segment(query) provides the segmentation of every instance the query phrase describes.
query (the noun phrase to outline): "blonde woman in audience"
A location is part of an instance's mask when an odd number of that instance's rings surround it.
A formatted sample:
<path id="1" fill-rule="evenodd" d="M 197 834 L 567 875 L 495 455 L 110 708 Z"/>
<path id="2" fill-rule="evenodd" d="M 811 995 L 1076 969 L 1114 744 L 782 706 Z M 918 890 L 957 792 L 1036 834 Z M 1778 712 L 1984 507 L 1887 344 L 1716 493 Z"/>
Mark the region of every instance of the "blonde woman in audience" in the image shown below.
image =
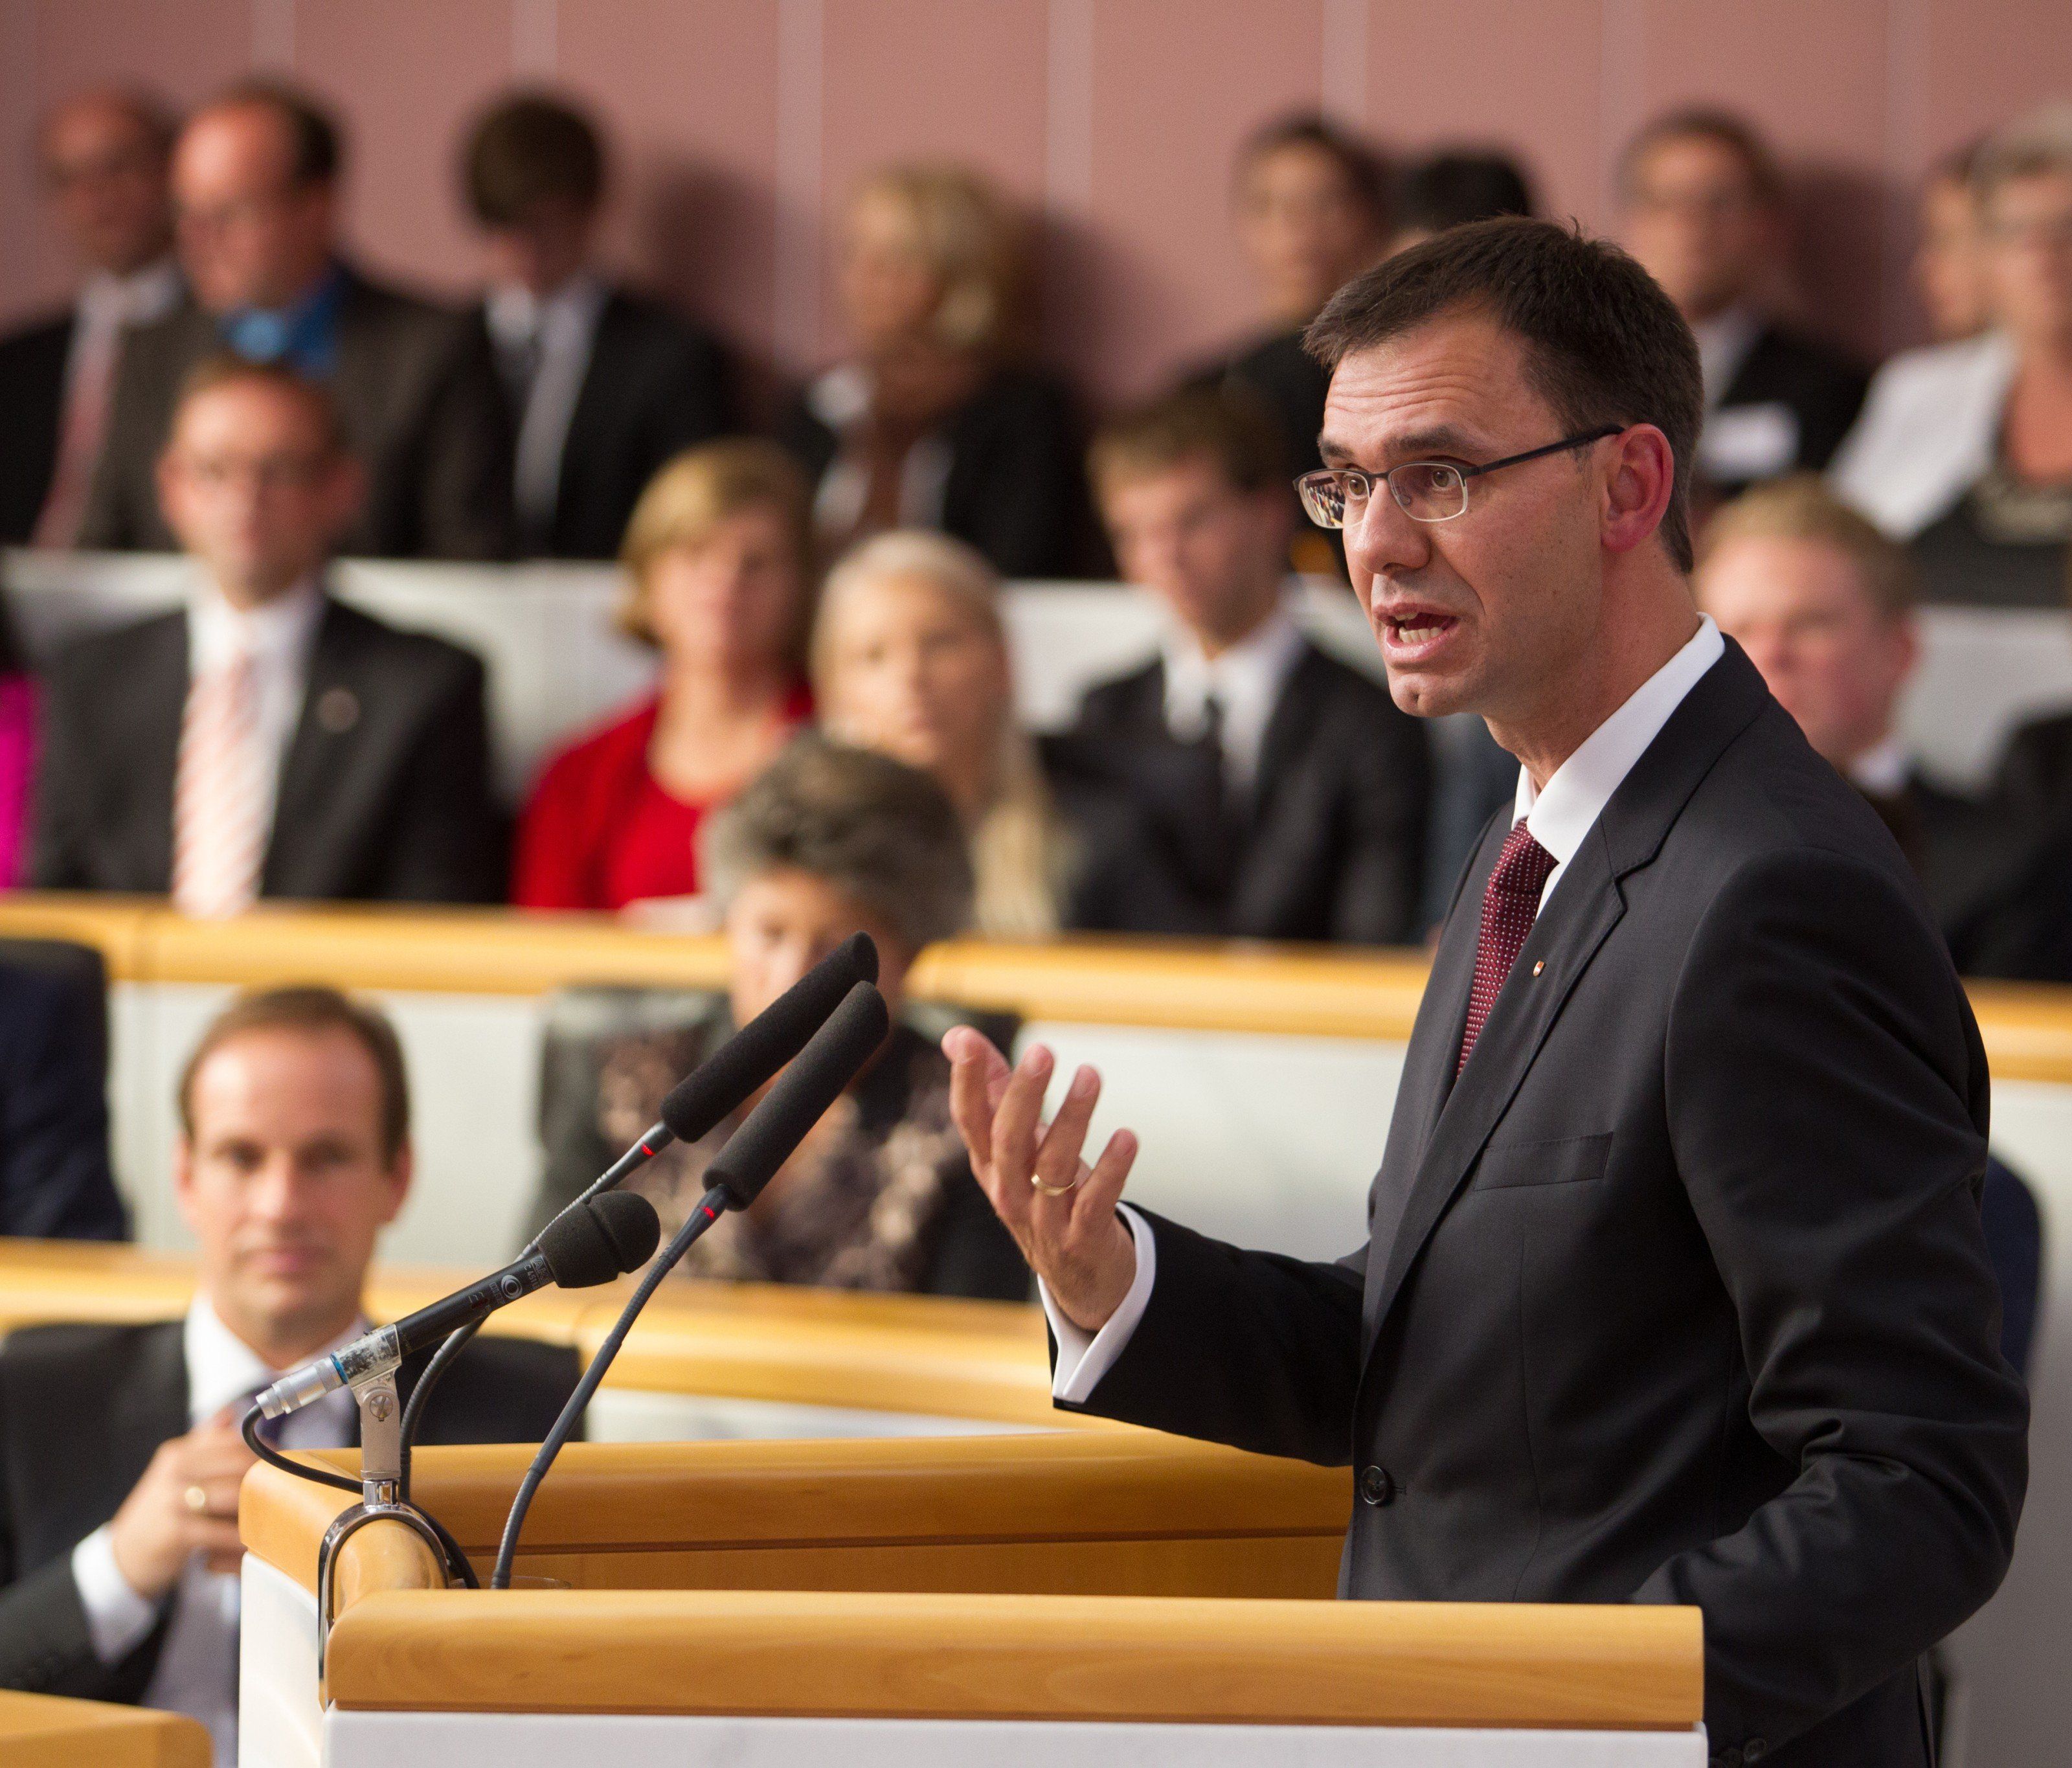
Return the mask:
<path id="1" fill-rule="evenodd" d="M 813 381 L 779 430 L 814 482 L 816 527 L 828 553 L 896 526 L 940 529 L 972 544 L 1007 577 L 1059 577 L 1081 569 L 1090 532 L 1071 403 L 1058 380 L 1030 365 L 1030 283 L 1022 225 L 998 195 L 974 174 L 952 166 L 897 167 L 873 176 L 853 195 L 841 228 L 837 290 L 851 343 L 849 358 Z"/>
<path id="2" fill-rule="evenodd" d="M 808 496 L 797 469 L 781 450 L 764 442 L 730 440 L 684 452 L 658 473 L 635 508 L 620 553 L 627 582 L 621 625 L 661 653 L 657 691 L 606 727 L 581 739 L 549 761 L 523 815 L 513 901 L 525 907 L 615 911 L 635 902 L 693 894 L 698 888 L 695 839 L 702 817 L 761 773 L 811 712 L 800 663 L 811 615 Z"/>
<path id="3" fill-rule="evenodd" d="M 1033 742 L 1014 723 L 1009 658 L 997 574 L 974 549 L 946 536 L 898 530 L 864 542 L 834 566 L 825 584 L 809 656 L 821 726 L 837 740 L 880 751 L 931 774 L 946 792 L 968 831 L 976 880 L 975 923 L 989 937 L 1026 940 L 1057 932 L 1074 865 L 1073 847 L 1046 791 Z"/>

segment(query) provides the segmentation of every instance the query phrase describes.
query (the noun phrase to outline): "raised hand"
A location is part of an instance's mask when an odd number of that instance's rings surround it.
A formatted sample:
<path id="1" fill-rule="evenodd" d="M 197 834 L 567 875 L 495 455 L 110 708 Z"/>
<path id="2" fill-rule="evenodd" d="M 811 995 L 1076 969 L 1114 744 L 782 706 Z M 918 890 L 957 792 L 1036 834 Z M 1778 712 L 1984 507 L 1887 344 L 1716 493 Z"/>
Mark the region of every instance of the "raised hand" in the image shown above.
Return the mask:
<path id="1" fill-rule="evenodd" d="M 1134 1238 L 1115 1209 L 1139 1145 L 1133 1132 L 1117 1130 L 1091 1167 L 1083 1157 L 1083 1144 L 1100 1090 L 1100 1077 L 1088 1066 L 1076 1071 L 1054 1119 L 1046 1127 L 1040 1120 L 1044 1096 L 1055 1064 L 1050 1051 L 1036 1044 L 1014 1067 L 981 1034 L 962 1026 L 946 1035 L 943 1046 L 952 1063 L 951 1108 L 979 1182 L 1062 1313 L 1084 1331 L 1097 1331 L 1121 1305 L 1136 1275 Z"/>
<path id="2" fill-rule="evenodd" d="M 235 1571 L 243 1554 L 236 1519 L 240 1485 L 255 1460 L 227 1412 L 161 1445 L 111 1523 L 111 1542 L 117 1565 L 131 1587 L 146 1599 L 155 1600 L 172 1589 L 190 1558 L 199 1553 L 212 1571 Z"/>

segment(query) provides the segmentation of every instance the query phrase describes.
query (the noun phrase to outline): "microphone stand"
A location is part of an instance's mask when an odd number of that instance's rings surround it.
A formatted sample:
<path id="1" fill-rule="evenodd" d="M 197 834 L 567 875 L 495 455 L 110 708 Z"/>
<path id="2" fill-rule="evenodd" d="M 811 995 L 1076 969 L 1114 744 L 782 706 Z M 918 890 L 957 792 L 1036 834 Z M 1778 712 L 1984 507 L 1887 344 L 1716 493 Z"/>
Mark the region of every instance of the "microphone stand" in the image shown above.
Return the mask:
<path id="1" fill-rule="evenodd" d="M 428 1546 L 445 1571 L 449 1586 L 457 1581 L 472 1589 L 479 1584 L 462 1550 L 443 1527 L 409 1502 L 404 1489 L 402 1435 L 403 1408 L 393 1369 L 352 1385 L 360 1418 L 360 1502 L 341 1512 L 327 1530 L 319 1548 L 317 1601 L 319 1625 L 317 1668 L 320 1689 L 323 1683 L 328 1637 L 333 1618 L 333 1586 L 336 1560 L 346 1541 L 360 1529 L 377 1520 L 394 1520 L 412 1529 Z"/>

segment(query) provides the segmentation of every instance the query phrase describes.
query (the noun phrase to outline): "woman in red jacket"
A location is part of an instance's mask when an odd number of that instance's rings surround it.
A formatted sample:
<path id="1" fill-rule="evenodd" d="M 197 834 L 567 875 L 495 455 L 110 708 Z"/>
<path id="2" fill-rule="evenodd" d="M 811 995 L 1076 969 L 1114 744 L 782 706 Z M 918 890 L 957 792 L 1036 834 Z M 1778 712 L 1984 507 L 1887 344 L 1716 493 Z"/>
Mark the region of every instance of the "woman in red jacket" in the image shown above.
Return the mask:
<path id="1" fill-rule="evenodd" d="M 665 466 L 645 490 L 630 520 L 621 552 L 629 588 L 621 623 L 662 654 L 657 692 L 608 726 L 576 742 L 549 762 L 525 809 L 520 831 L 512 900 L 523 907 L 615 911 L 635 901 L 689 895 L 698 890 L 694 837 L 701 819 L 757 776 L 811 713 L 800 664 L 810 615 L 808 495 L 801 476 L 786 455 L 767 442 L 730 440 L 689 450 Z"/>

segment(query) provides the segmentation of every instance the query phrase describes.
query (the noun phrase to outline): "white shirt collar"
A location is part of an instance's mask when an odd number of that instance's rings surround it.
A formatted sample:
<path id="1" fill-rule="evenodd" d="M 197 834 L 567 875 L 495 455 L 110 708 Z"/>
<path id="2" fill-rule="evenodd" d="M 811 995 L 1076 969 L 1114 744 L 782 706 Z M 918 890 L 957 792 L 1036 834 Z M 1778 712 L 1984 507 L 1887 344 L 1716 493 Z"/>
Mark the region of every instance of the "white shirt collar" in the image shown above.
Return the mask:
<path id="1" fill-rule="evenodd" d="M 1207 701 L 1213 693 L 1220 709 L 1221 743 L 1229 774 L 1240 787 L 1248 787 L 1256 776 L 1267 730 L 1287 677 L 1299 660 L 1305 641 L 1285 596 L 1268 618 L 1249 635 L 1210 660 L 1193 635 L 1175 623 L 1169 625 L 1161 643 L 1166 718 L 1169 729 L 1184 739 L 1202 733 Z"/>
<path id="2" fill-rule="evenodd" d="M 1903 738 L 1896 732 L 1854 759 L 1846 770 L 1848 778 L 1860 791 L 1877 797 L 1895 798 L 1906 790 L 1912 773 L 1912 754 Z"/>
<path id="3" fill-rule="evenodd" d="M 485 321 L 498 343 L 505 347 L 520 347 L 537 337 L 544 343 L 552 337 L 589 337 L 610 292 L 602 278 L 591 271 L 578 273 L 544 298 L 520 284 L 499 284 L 489 289 L 484 301 Z"/>
<path id="4" fill-rule="evenodd" d="M 1547 886 L 1549 891 L 1618 787 L 1696 684 L 1725 653 L 1725 642 L 1712 618 L 1705 615 L 1693 637 L 1597 727 L 1536 792 L 1528 771 L 1520 767 L 1514 820 L 1523 819 L 1535 840 L 1554 857 L 1557 865 Z"/>
<path id="5" fill-rule="evenodd" d="M 183 285 L 174 259 L 167 257 L 122 277 L 104 270 L 89 277 L 80 289 L 77 304 L 83 315 L 115 327 L 144 324 L 163 316 L 179 301 Z"/>
<path id="6" fill-rule="evenodd" d="M 1752 308 L 1738 305 L 1691 327 L 1698 343 L 1705 407 L 1708 410 L 1718 405 L 1763 329 L 1762 318 Z"/>
<path id="7" fill-rule="evenodd" d="M 196 572 L 189 600 L 190 670 L 197 676 L 223 666 L 240 652 L 250 656 L 263 672 L 280 671 L 299 676 L 324 610 L 325 598 L 321 584 L 314 576 L 302 580 L 278 597 L 255 609 L 235 608 L 204 573 Z"/>
<path id="8" fill-rule="evenodd" d="M 198 1292 L 190 1305 L 183 1325 L 183 1341 L 189 1391 L 191 1421 L 197 1425 L 214 1416 L 228 1406 L 243 1400 L 286 1372 L 273 1367 L 224 1324 L 204 1292 Z M 317 1357 L 337 1350 L 368 1330 L 368 1322 L 357 1317 L 341 1335 L 312 1355 Z"/>

